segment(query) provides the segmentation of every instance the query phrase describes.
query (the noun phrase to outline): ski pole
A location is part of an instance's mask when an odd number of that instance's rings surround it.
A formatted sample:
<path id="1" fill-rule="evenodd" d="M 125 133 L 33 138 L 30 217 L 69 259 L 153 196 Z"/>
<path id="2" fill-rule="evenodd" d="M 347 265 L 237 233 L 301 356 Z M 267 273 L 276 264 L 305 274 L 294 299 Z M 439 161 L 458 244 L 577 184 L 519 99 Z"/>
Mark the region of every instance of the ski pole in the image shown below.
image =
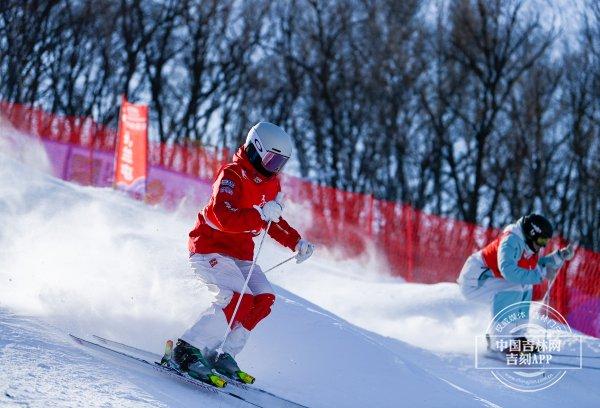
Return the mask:
<path id="1" fill-rule="evenodd" d="M 549 297 L 551 290 L 555 281 L 556 281 L 558 274 L 561 271 L 559 270 L 554 277 L 550 282 L 547 289 L 545 294 L 542 300 L 542 303 L 547 305 L 547 301 Z"/>
<path id="2" fill-rule="evenodd" d="M 549 297 L 552 287 L 558 276 L 558 275 L 563 268 L 564 265 L 561 265 L 561 266 L 550 283 L 549 282 L 548 288 L 542 300 L 542 304 L 547 304 L 547 301 Z M 576 242 L 569 244 L 572 245 L 576 248 L 577 247 L 579 243 L 577 242 Z"/>
<path id="3" fill-rule="evenodd" d="M 218 349 L 219 353 L 223 351 L 223 347 L 226 341 L 227 337 L 231 331 L 233 323 L 246 290 L 253 271 L 254 269 L 268 231 L 273 221 L 269 221 L 265 230 L 262 235 L 256 255 L 254 258 L 243 286 L 241 292 L 226 330 L 221 343 Z M 277 196 L 275 201 L 281 204 L 284 196 L 282 192 L 278 192 Z"/>
<path id="4" fill-rule="evenodd" d="M 546 319 L 545 320 L 544 341 L 548 341 L 548 308 L 549 306 L 547 302 L 549 300 L 549 296 L 553 285 L 556 280 L 557 277 L 560 270 L 559 270 L 551 281 L 549 282 L 547 290 L 542 300 L 542 304 L 545 305 L 545 315 Z"/>
<path id="5" fill-rule="evenodd" d="M 547 333 L 548 329 L 547 327 L 548 309 L 549 305 L 548 303 L 551 290 L 559 274 L 563 268 L 562 265 L 561 267 L 556 273 L 553 279 L 549 283 L 548 287 L 544 296 L 542 300 L 542 304 L 546 305 L 545 312 L 545 318 L 546 316 L 545 325 L 545 340 L 547 340 Z M 577 245 L 579 244 L 574 244 Z"/>
<path id="6" fill-rule="evenodd" d="M 290 257 L 279 263 L 264 271 L 262 272 L 265 273 L 269 272 L 288 262 L 296 258 L 296 255 L 294 255 Z"/>

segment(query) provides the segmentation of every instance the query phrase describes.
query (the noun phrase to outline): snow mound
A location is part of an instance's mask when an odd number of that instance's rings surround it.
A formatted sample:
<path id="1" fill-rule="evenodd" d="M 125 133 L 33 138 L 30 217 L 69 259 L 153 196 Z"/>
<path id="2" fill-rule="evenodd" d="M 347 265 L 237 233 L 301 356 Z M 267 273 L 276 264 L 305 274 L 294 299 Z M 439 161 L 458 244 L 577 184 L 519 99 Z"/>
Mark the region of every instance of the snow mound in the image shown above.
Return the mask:
<path id="1" fill-rule="evenodd" d="M 232 406 L 230 402 L 204 395 L 155 374 L 128 370 L 90 355 L 70 341 L 66 333 L 86 335 L 97 334 L 160 354 L 165 340 L 181 333 L 212 301 L 209 291 L 194 278 L 187 264 L 186 236 L 192 221 L 134 201 L 113 190 L 74 186 L 25 166 L 0 152 L 0 365 L 0 400 L 33 406 L 158 406 L 181 407 L 199 404 L 210 406 Z M 268 275 L 275 284 L 278 297 L 271 316 L 258 326 L 239 358 L 240 364 L 259 379 L 256 385 L 311 407 L 490 406 L 540 402 L 546 407 L 564 405 L 565 400 L 584 406 L 598 405 L 600 370 L 584 370 L 570 374 L 551 390 L 533 395 L 516 393 L 499 384 L 491 375 L 474 369 L 472 355 L 446 352 L 470 347 L 486 311 L 474 311 L 458 297 L 455 284 L 412 285 L 390 278 L 377 278 L 375 273 L 362 274 L 363 264 L 347 262 L 340 265 L 318 255 L 302 265 L 290 263 Z M 258 260 L 265 269 L 290 255 L 282 249 L 270 244 Z M 436 350 L 437 354 L 409 345 L 400 339 Z M 436 347 L 435 337 L 448 338 Z"/>
<path id="2" fill-rule="evenodd" d="M 102 335 L 155 351 L 160 350 L 165 339 L 178 336 L 212 300 L 209 292 L 196 281 L 188 269 L 186 247 L 187 224 L 160 210 L 152 209 L 110 190 L 75 186 L 29 169 L 10 159 L 2 157 L 0 182 L 8 191 L 3 195 L 0 225 L 6 226 L 0 239 L 3 254 L 0 258 L 0 305 L 16 313 L 43 317 L 64 332 Z M 312 406 L 391 405 L 399 389 L 406 389 L 405 401 L 439 404 L 452 400 L 465 404 L 469 399 L 434 376 L 403 360 L 372 340 L 361 330 L 282 289 L 278 289 L 279 299 L 270 317 L 256 331 L 240 359 L 249 372 L 255 373 L 265 387 Z M 424 386 L 428 393 L 408 392 Z M 26 182 L 5 183 L 9 180 L 21 180 Z"/>

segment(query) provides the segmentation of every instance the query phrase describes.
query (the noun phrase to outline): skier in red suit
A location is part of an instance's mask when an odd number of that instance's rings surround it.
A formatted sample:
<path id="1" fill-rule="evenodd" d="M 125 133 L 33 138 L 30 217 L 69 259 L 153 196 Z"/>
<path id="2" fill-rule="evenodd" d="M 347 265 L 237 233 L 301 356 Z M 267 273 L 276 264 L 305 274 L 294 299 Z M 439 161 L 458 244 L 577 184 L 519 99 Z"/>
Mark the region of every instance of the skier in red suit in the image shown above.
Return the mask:
<path id="1" fill-rule="evenodd" d="M 211 307 L 201 315 L 200 319 L 182 335 L 173 351 L 173 360 L 179 369 L 199 379 L 209 382 L 214 378 L 214 370 L 229 377 L 252 383 L 253 378 L 240 370 L 234 358 L 243 348 L 250 333 L 262 319 L 268 316 L 275 299 L 273 289 L 259 266 L 255 264 L 246 290 L 242 293 L 243 286 L 253 263 L 254 249 L 254 239 L 271 223 L 267 233 L 279 243 L 298 253 L 296 257 L 298 264 L 311 257 L 315 246 L 304 238 L 282 218 L 283 204 L 275 200 L 281 189 L 278 175 L 292 153 L 292 141 L 289 135 L 276 125 L 266 122 L 260 122 L 251 129 L 244 144 L 235 154 L 232 162 L 221 168 L 213 185 L 212 195 L 209 202 L 200 212 L 193 230 L 189 234 L 190 265 L 195 273 L 216 296 Z M 231 329 L 220 350 L 221 343 L 231 321 Z M 240 301 L 237 313 L 233 316 L 237 302 Z"/>

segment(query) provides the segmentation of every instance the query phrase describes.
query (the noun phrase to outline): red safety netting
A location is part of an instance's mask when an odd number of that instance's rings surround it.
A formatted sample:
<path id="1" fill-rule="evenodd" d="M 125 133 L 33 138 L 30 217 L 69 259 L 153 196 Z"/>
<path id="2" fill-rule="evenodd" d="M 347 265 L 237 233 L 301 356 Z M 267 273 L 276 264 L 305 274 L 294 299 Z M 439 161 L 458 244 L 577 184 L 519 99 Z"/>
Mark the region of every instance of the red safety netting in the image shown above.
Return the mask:
<path id="1" fill-rule="evenodd" d="M 369 245 L 375 246 L 379 255 L 385 258 L 392 274 L 402 277 L 410 282 L 430 283 L 455 281 L 466 258 L 498 235 L 498 230 L 425 213 L 404 204 L 376 199 L 369 195 L 353 193 L 315 184 L 299 178 L 285 175 L 283 185 L 289 200 L 309 207 L 312 221 L 306 232 L 310 238 L 346 257 L 359 256 L 367 250 Z M 116 131 L 95 122 L 91 119 L 50 114 L 39 109 L 14 104 L 0 103 L 0 110 L 19 131 L 39 137 L 43 140 L 88 149 L 90 159 L 66 160 L 67 165 L 79 167 L 69 172 L 62 172 L 63 178 L 84 184 L 105 185 L 110 176 L 110 172 L 100 177 L 93 175 L 103 167 L 93 158 L 104 154 L 110 169 L 110 158 L 114 151 Z M 576 329 L 600 338 L 600 254 L 580 248 L 575 257 L 558 276 L 551 293 L 551 305 L 559 310 Z M 149 166 L 153 169 L 166 170 L 179 177 L 178 182 L 188 186 L 192 181 L 203 180 L 208 187 L 220 166 L 229 160 L 230 154 L 227 150 L 207 148 L 188 142 L 184 145 L 149 144 Z M 149 182 L 149 201 L 155 203 L 181 199 L 186 193 L 182 187 L 178 193 L 164 194 L 169 182 L 156 179 Z M 546 284 L 535 286 L 534 298 L 540 299 L 546 291 Z M 558 238 L 551 243 L 551 249 L 558 247 L 562 240 Z"/>

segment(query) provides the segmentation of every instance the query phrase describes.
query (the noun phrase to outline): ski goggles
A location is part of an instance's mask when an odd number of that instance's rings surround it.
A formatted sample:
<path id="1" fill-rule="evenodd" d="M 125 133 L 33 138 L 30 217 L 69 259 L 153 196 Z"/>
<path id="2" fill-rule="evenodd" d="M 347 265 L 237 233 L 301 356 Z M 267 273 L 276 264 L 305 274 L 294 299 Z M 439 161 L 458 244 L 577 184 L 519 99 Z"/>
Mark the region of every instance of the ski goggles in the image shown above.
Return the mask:
<path id="1" fill-rule="evenodd" d="M 551 238 L 545 237 L 538 237 L 534 242 L 538 245 L 544 247 L 547 245 L 550 239 Z"/>
<path id="2" fill-rule="evenodd" d="M 262 164 L 265 169 L 270 172 L 274 173 L 278 173 L 283 167 L 286 163 L 288 161 L 289 157 L 270 151 L 268 151 L 262 158 Z"/>

